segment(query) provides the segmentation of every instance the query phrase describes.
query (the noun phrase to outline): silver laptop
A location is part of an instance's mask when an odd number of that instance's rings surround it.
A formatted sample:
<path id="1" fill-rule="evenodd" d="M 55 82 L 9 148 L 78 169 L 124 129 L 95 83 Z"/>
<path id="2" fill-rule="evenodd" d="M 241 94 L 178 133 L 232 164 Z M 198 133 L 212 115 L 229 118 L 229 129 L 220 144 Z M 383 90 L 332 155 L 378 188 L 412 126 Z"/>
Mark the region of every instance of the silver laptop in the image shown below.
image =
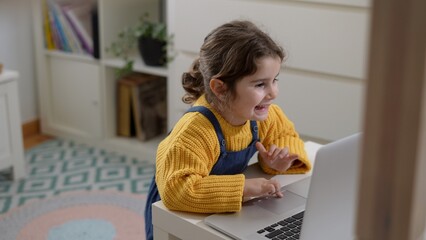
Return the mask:
<path id="1" fill-rule="evenodd" d="M 234 239 L 291 239 L 314 240 L 339 240 L 354 239 L 355 210 L 356 204 L 359 155 L 362 135 L 358 133 L 323 146 L 317 152 L 312 176 L 305 178 L 282 188 L 284 198 L 270 198 L 266 197 L 253 199 L 244 203 L 241 211 L 237 213 L 221 214 L 213 214 L 204 219 L 205 224 L 217 230 Z"/>

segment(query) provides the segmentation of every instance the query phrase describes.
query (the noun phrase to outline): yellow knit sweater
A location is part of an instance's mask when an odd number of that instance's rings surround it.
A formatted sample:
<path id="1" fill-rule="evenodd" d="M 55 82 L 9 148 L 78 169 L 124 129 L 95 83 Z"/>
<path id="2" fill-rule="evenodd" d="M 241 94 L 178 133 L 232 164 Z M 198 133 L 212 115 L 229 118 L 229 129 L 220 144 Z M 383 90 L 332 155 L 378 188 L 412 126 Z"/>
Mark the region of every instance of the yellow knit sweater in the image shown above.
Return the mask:
<path id="1" fill-rule="evenodd" d="M 230 212 L 240 211 L 242 204 L 243 191 L 245 178 L 243 174 L 231 175 L 209 175 L 220 154 L 220 147 L 216 133 L 210 121 L 200 113 L 196 112 L 187 113 L 179 120 L 170 134 L 160 143 L 157 151 L 156 168 L 156 183 L 163 203 L 171 210 L 205 213 Z M 272 105 L 269 109 L 268 119 L 258 122 L 259 136 L 261 141 L 266 148 L 272 144 L 282 147 L 287 146 L 291 153 L 298 153 L 299 159 L 285 172 L 280 172 L 270 169 L 259 160 L 260 164 L 265 172 L 271 174 L 304 173 L 312 169 L 304 148 L 304 144 L 295 130 L 293 124 L 277 105 Z M 200 105 L 209 108 L 214 114 L 218 120 L 222 129 L 228 151 L 238 151 L 247 147 L 252 140 L 252 136 L 249 121 L 241 126 L 232 126 L 224 119 L 209 105 L 204 96 L 197 100 L 194 106 Z"/>

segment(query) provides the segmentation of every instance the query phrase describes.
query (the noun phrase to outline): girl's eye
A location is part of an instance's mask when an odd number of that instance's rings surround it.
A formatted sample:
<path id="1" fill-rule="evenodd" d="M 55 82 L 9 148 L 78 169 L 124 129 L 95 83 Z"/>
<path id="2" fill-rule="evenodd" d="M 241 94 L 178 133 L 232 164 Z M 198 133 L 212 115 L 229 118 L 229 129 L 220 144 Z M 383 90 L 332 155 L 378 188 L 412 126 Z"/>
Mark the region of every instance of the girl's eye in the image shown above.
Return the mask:
<path id="1" fill-rule="evenodd" d="M 261 82 L 263 83 L 259 83 L 254 86 L 256 87 L 264 87 L 265 85 L 265 83 Z"/>

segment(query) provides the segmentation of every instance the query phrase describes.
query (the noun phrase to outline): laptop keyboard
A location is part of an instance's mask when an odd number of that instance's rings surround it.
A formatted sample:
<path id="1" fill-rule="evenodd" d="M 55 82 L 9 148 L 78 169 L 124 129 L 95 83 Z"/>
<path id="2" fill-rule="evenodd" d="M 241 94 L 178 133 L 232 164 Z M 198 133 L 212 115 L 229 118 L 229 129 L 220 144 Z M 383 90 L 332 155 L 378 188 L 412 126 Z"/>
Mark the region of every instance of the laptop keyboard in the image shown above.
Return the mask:
<path id="1" fill-rule="evenodd" d="M 266 239 L 279 240 L 294 240 L 299 239 L 304 213 L 304 211 L 296 214 L 288 218 L 284 219 L 257 231 L 257 233 L 263 235 Z"/>

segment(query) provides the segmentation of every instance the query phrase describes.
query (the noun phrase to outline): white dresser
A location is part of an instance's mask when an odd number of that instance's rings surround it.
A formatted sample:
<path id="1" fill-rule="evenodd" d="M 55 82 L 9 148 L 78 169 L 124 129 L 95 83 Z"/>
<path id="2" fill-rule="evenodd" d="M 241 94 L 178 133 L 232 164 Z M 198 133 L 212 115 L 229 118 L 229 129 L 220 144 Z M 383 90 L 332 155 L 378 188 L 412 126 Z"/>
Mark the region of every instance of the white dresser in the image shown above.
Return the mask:
<path id="1" fill-rule="evenodd" d="M 26 173 L 25 168 L 23 144 L 21 127 L 20 108 L 18 95 L 17 80 L 19 76 L 18 72 L 8 70 L 4 70 L 0 75 L 0 170 L 4 170 L 5 168 L 12 167 L 13 169 L 13 178 L 16 179 L 23 178 Z"/>

